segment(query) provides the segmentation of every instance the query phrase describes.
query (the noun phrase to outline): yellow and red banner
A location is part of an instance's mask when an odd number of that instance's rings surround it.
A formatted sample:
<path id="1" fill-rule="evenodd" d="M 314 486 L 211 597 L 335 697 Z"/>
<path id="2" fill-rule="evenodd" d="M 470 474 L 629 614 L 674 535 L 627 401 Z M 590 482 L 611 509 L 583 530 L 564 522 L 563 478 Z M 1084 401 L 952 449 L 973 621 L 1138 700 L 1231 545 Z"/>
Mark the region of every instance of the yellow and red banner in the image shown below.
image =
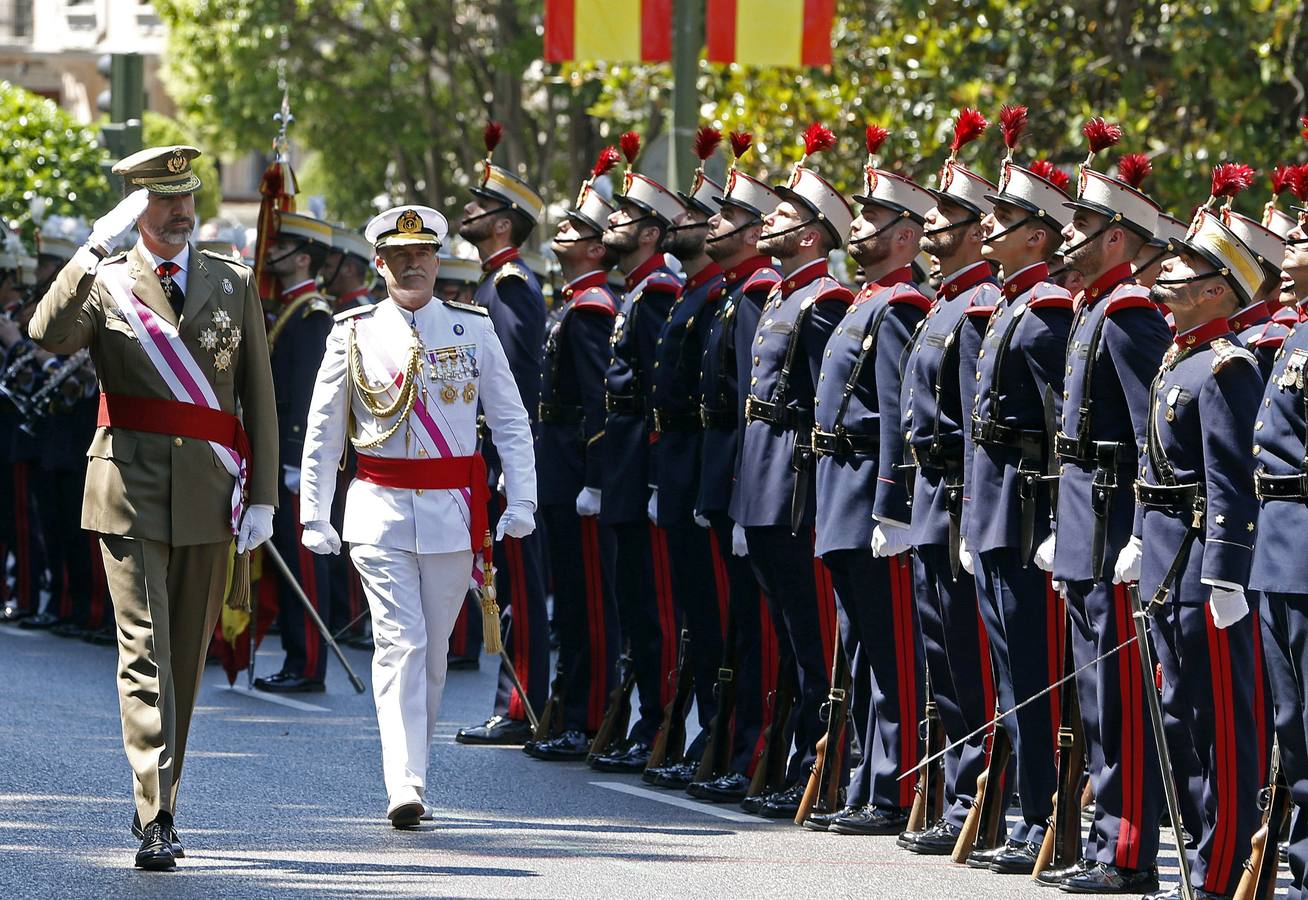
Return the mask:
<path id="1" fill-rule="evenodd" d="M 710 62 L 775 67 L 828 66 L 832 61 L 831 34 L 837 0 L 707 0 L 706 31 L 707 57 Z"/>
<path id="2" fill-rule="evenodd" d="M 674 0 L 545 0 L 544 56 L 547 62 L 565 62 L 577 60 L 602 60 L 608 62 L 665 62 L 671 59 L 672 10 Z"/>

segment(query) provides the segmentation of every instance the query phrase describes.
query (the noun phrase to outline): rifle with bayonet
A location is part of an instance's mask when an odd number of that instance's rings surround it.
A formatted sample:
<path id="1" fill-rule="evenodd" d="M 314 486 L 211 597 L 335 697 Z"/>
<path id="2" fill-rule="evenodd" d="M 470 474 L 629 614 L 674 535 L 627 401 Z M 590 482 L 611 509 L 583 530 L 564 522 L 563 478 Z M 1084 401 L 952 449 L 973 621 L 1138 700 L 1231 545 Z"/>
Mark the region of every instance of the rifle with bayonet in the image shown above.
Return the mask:
<path id="1" fill-rule="evenodd" d="M 613 689 L 610 694 L 608 706 L 588 752 L 587 763 L 592 762 L 596 757 L 604 755 L 615 750 L 618 743 L 625 740 L 629 727 L 631 712 L 631 698 L 635 683 L 635 670 L 629 648 L 616 661 L 617 678 Z"/>
<path id="2" fill-rule="evenodd" d="M 1244 864 L 1244 870 L 1234 895 L 1234 900 L 1270 900 L 1275 896 L 1279 865 L 1278 841 L 1290 815 L 1292 800 L 1282 767 L 1279 743 L 1274 743 L 1269 784 L 1261 793 L 1260 804 L 1264 810 L 1262 823 L 1251 839 L 1251 854 Z"/>
<path id="3" fill-rule="evenodd" d="M 1080 814 L 1083 796 L 1081 785 L 1085 765 L 1086 749 L 1076 681 L 1072 679 L 1060 687 L 1060 721 L 1057 739 L 1057 788 L 1053 799 L 1054 807 L 1033 871 L 1033 878 L 1047 868 L 1064 869 L 1076 863 L 1081 854 Z M 1063 672 L 1075 670 L 1073 651 L 1073 624 L 1070 613 L 1065 613 L 1065 636 L 1063 652 Z"/>
<path id="4" fill-rule="evenodd" d="M 738 638 L 734 615 L 729 606 L 723 658 L 715 685 L 717 704 L 716 712 L 710 723 L 708 735 L 699 765 L 693 778 L 694 782 L 710 781 L 727 774 L 734 740 L 733 729 L 736 701 L 736 689 L 735 674 L 737 662 L 736 642 Z"/>
<path id="5" fill-rule="evenodd" d="M 839 638 L 834 643 L 830 688 L 824 708 L 826 716 L 826 727 L 816 746 L 815 760 L 794 821 L 801 826 L 811 813 L 821 814 L 834 812 L 841 784 L 848 714 L 851 674 L 849 664 Z"/>
<path id="6" fill-rule="evenodd" d="M 790 737 L 787 733 L 787 726 L 795 698 L 795 675 L 793 671 L 793 661 L 783 658 L 772 700 L 770 719 L 763 733 L 762 742 L 763 748 L 756 762 L 747 793 L 751 797 L 774 793 L 784 787 Z"/>
<path id="7" fill-rule="evenodd" d="M 686 721 L 693 692 L 693 672 L 690 658 L 691 646 L 689 629 L 682 627 L 680 634 L 678 665 L 675 673 L 668 673 L 669 680 L 675 680 L 675 688 L 672 696 L 665 708 L 663 718 L 653 743 L 650 756 L 645 771 L 649 772 L 669 764 L 684 762 L 686 739 Z"/>

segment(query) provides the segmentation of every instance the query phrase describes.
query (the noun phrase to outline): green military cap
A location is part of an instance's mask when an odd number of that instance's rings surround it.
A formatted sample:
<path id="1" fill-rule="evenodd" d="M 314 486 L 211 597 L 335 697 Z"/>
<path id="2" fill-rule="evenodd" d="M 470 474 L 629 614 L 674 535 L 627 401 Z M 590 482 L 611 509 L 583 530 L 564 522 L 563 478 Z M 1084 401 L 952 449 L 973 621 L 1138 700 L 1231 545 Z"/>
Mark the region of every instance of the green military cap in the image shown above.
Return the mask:
<path id="1" fill-rule="evenodd" d="M 191 161 L 202 154 L 197 148 L 182 145 L 148 148 L 125 157 L 113 166 L 112 172 L 123 177 L 127 184 L 145 189 L 154 194 L 172 195 L 192 193 L 201 187 L 201 182 L 191 168 Z"/>

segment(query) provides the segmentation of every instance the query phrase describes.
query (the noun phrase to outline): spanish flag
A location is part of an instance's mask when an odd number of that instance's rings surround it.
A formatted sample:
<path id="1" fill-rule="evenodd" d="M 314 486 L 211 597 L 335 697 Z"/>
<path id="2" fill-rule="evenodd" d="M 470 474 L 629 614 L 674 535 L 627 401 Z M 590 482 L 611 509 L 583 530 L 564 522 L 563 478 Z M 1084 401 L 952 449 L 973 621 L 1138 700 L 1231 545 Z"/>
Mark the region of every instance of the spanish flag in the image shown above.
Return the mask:
<path id="1" fill-rule="evenodd" d="M 672 11 L 674 0 L 545 0 L 545 61 L 564 62 L 578 60 L 601 60 L 607 62 L 665 62 L 671 59 Z"/>
<path id="2" fill-rule="evenodd" d="M 827 66 L 832 62 L 831 34 L 837 0 L 707 0 L 706 36 L 707 40 L 707 57 L 710 62 L 773 67 Z"/>

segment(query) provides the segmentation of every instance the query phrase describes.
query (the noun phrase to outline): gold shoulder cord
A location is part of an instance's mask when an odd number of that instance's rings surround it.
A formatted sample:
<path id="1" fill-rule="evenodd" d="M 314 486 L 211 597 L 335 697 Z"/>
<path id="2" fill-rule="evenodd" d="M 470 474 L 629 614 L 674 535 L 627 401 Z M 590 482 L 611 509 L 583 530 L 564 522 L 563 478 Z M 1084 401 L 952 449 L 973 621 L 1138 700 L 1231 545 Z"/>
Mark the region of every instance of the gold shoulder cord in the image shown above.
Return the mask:
<path id="1" fill-rule="evenodd" d="M 362 357 L 357 345 L 355 328 L 352 322 L 349 334 L 349 363 L 356 394 L 370 414 L 379 419 L 396 416 L 395 422 L 380 436 L 368 441 L 361 441 L 351 432 L 350 439 L 357 450 L 367 450 L 376 448 L 393 436 L 406 421 L 418 397 L 422 358 L 421 344 L 416 335 L 407 360 L 402 370 L 404 382 L 394 402 L 388 403 L 377 399 L 388 391 L 389 385 L 374 389 L 369 386 L 362 362 Z"/>

